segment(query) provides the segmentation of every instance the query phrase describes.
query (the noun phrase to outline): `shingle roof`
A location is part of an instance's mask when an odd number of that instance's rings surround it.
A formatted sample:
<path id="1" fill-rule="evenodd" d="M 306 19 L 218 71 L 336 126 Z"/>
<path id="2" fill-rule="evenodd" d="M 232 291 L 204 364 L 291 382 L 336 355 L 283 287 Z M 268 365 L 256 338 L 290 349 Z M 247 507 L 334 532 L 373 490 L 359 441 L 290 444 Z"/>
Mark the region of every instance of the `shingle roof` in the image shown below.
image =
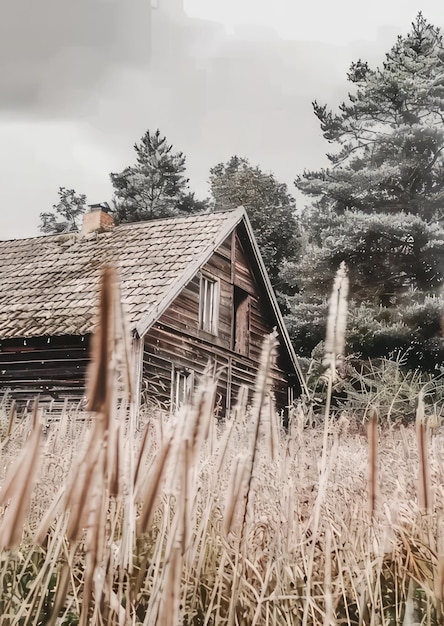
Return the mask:
<path id="1" fill-rule="evenodd" d="M 149 317 L 179 282 L 188 281 L 242 218 L 245 212 L 239 210 L 123 225 L 103 233 L 84 236 L 77 234 L 52 235 L 27 239 L 0 242 L 0 339 L 23 337 L 89 333 L 93 328 L 98 282 L 101 268 L 105 262 L 112 262 L 117 269 L 120 280 L 123 305 L 131 328 L 135 328 L 141 319 Z"/>

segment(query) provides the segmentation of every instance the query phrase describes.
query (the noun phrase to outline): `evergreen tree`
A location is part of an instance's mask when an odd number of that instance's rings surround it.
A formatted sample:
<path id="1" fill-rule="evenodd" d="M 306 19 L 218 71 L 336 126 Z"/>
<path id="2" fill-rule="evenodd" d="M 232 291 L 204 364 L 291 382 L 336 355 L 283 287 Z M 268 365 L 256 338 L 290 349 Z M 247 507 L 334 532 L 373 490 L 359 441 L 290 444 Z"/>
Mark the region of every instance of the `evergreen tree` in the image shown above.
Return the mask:
<path id="1" fill-rule="evenodd" d="M 174 152 L 172 145 L 168 144 L 167 139 L 157 130 L 153 135 L 148 130 L 137 144 L 133 145 L 137 156 L 135 165 L 127 167 L 120 173 L 111 173 L 110 177 L 114 188 L 114 199 L 116 222 L 131 222 L 148 220 L 201 211 L 206 202 L 196 200 L 193 193 L 189 191 L 188 184 L 189 180 L 186 176 L 186 159 L 182 152 Z"/>
<path id="2" fill-rule="evenodd" d="M 307 171 L 295 181 L 296 186 L 314 200 L 301 217 L 307 241 L 304 254 L 294 270 L 300 293 L 295 300 L 290 322 L 296 343 L 303 344 L 304 323 L 298 321 L 301 312 L 310 302 L 318 310 L 328 293 L 338 266 L 343 259 L 349 268 L 351 297 L 355 303 L 350 309 L 349 347 L 367 357 L 386 356 L 393 350 L 408 351 L 411 365 L 432 368 L 444 360 L 444 350 L 438 336 L 443 304 L 438 295 L 444 276 L 444 231 L 442 225 L 444 213 L 444 49 L 439 29 L 429 25 L 420 13 L 407 37 L 399 37 L 380 68 L 372 69 L 363 60 L 352 64 L 348 78 L 355 88 L 336 114 L 315 101 L 314 110 L 326 140 L 337 148 L 328 155 L 331 167 L 317 171 Z M 315 346 L 304 344 L 307 352 Z"/>
<path id="3" fill-rule="evenodd" d="M 299 229 L 295 214 L 295 200 L 288 192 L 286 184 L 278 182 L 272 173 L 265 173 L 258 167 L 253 167 L 247 159 L 234 156 L 225 163 L 221 163 L 210 169 L 210 186 L 214 208 L 218 210 L 235 208 L 241 205 L 246 209 L 267 269 L 274 287 L 281 291 L 286 291 L 289 285 L 279 277 L 285 262 L 296 258 L 299 250 Z"/>
<path id="4" fill-rule="evenodd" d="M 80 224 L 80 219 L 86 209 L 86 196 L 83 194 L 77 194 L 74 189 L 68 189 L 64 187 L 60 187 L 58 192 L 59 198 L 59 202 L 53 206 L 53 212 L 44 212 L 40 214 L 41 222 L 39 228 L 41 232 L 48 234 L 52 234 L 67 232 L 75 232 L 79 230 Z"/>
<path id="5" fill-rule="evenodd" d="M 336 152 L 327 155 L 332 167 L 315 172 L 306 172 L 296 180 L 297 187 L 306 194 L 324 200 L 338 212 L 348 209 L 357 209 L 366 212 L 404 212 L 413 213 L 429 221 L 444 217 L 444 51 L 440 30 L 427 23 L 420 12 L 412 27 L 412 31 L 405 37 L 400 36 L 381 67 L 373 70 L 362 60 L 352 64 L 347 78 L 356 88 L 339 107 L 339 114 L 314 101 L 314 111 L 320 122 L 324 137 L 338 148 Z"/>
<path id="6" fill-rule="evenodd" d="M 358 301 L 368 301 L 378 306 L 393 306 L 409 291 L 435 293 L 442 283 L 443 274 L 441 266 L 443 259 L 443 230 L 438 223 L 428 223 L 418 216 L 401 211 L 394 214 L 388 214 L 376 212 L 368 214 L 362 211 L 348 210 L 341 213 L 323 208 L 315 207 L 304 214 L 303 225 L 310 234 L 310 241 L 299 263 L 298 285 L 307 296 L 328 293 L 337 267 L 343 260 L 347 264 L 353 297 Z"/>

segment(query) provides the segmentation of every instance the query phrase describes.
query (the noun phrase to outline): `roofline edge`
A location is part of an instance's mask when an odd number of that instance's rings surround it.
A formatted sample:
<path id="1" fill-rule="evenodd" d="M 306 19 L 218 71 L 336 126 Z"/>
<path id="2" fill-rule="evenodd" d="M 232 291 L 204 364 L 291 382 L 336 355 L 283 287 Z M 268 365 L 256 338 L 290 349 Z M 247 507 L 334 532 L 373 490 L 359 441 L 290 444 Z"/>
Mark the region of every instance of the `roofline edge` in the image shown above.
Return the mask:
<path id="1" fill-rule="evenodd" d="M 255 258 L 257 263 L 269 297 L 272 304 L 274 314 L 278 323 L 279 330 L 283 339 L 292 363 L 299 380 L 301 387 L 308 396 L 309 394 L 303 373 L 297 356 L 295 352 L 276 298 L 276 296 L 258 246 L 251 223 L 245 210 L 244 211 L 244 220 L 248 236 L 250 240 Z"/>
<path id="2" fill-rule="evenodd" d="M 218 234 L 215 240 L 201 255 L 184 273 L 181 278 L 167 293 L 154 309 L 153 311 L 142 317 L 132 330 L 136 332 L 140 338 L 143 338 L 155 322 L 166 310 L 183 289 L 194 277 L 201 268 L 211 257 L 214 252 L 223 242 L 232 231 L 242 220 L 246 213 L 244 207 L 240 207 L 229 212 L 231 213 L 224 226 Z"/>

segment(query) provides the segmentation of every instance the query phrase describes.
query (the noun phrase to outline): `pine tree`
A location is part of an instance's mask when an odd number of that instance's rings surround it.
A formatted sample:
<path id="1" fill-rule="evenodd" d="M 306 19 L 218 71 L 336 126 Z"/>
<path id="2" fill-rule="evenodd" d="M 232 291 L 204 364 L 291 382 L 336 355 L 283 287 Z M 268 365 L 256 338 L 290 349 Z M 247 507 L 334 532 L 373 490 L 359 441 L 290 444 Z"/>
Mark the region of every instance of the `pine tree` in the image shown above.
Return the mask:
<path id="1" fill-rule="evenodd" d="M 59 198 L 59 202 L 53 206 L 53 212 L 44 212 L 40 214 L 41 222 L 39 228 L 41 232 L 48 234 L 78 231 L 80 226 L 80 219 L 86 209 L 86 196 L 83 194 L 77 194 L 74 189 L 68 189 L 64 187 L 60 187 L 58 192 Z"/>
<path id="2" fill-rule="evenodd" d="M 315 102 L 314 111 L 320 122 L 324 138 L 336 148 L 329 155 L 330 167 L 319 171 L 307 171 L 295 181 L 296 186 L 314 201 L 304 212 L 302 219 L 307 241 L 305 252 L 294 271 L 300 288 L 290 322 L 297 343 L 303 343 L 304 324 L 298 322 L 299 311 L 310 303 L 318 310 L 326 298 L 339 264 L 344 260 L 349 268 L 350 292 L 355 307 L 350 307 L 349 348 L 367 357 L 386 356 L 393 350 L 407 351 L 410 364 L 432 369 L 444 360 L 444 349 L 438 337 L 443 304 L 439 297 L 439 291 L 444 279 L 444 103 L 444 50 L 440 30 L 427 23 L 420 12 L 406 37 L 399 37 L 380 68 L 372 69 L 362 60 L 352 64 L 348 78 L 355 88 L 336 113 Z M 307 352 L 315 346 L 306 344 L 304 348 Z"/>
<path id="3" fill-rule="evenodd" d="M 174 152 L 172 145 L 168 144 L 167 139 L 157 130 L 152 134 L 148 130 L 137 144 L 133 145 L 137 156 L 135 165 L 127 167 L 120 173 L 111 173 L 110 177 L 114 188 L 114 201 L 116 222 L 134 222 L 196 212 L 206 206 L 204 201 L 198 201 L 189 190 L 188 186 L 189 180 L 186 176 L 186 158 L 182 152 Z"/>
<path id="4" fill-rule="evenodd" d="M 286 185 L 277 181 L 273 173 L 264 173 L 259 167 L 253 167 L 247 159 L 234 156 L 225 163 L 220 163 L 210 170 L 210 183 L 213 205 L 216 210 L 235 208 L 242 205 L 246 210 L 252 225 L 263 258 L 274 287 L 285 292 L 288 286 L 280 277 L 282 267 L 285 262 L 296 258 L 299 250 L 299 229 L 295 214 L 295 200 L 289 193 Z"/>
<path id="5" fill-rule="evenodd" d="M 440 30 L 427 23 L 420 12 L 412 27 L 412 31 L 405 37 L 400 36 L 381 67 L 374 70 L 361 60 L 351 65 L 348 79 L 356 88 L 339 107 L 339 113 L 335 113 L 314 101 L 314 111 L 320 122 L 324 137 L 339 149 L 335 152 L 327 155 L 332 167 L 315 172 L 306 172 L 296 180 L 297 187 L 308 195 L 325 200 L 338 212 L 348 209 L 357 209 L 366 212 L 404 212 L 413 213 L 427 220 L 438 220 L 444 216 L 444 51 Z"/>

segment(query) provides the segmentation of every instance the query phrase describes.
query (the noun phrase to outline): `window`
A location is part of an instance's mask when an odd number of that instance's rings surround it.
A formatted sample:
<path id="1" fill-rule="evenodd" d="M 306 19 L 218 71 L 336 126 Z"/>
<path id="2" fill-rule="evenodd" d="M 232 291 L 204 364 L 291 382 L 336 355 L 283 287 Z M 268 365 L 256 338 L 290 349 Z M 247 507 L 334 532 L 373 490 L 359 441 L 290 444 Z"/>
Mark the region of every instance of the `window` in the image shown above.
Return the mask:
<path id="1" fill-rule="evenodd" d="M 176 410 L 191 400 L 194 384 L 194 373 L 193 371 L 183 367 L 178 367 L 173 365 L 172 373 L 171 406 L 172 410 Z"/>
<path id="2" fill-rule="evenodd" d="M 219 283 L 218 281 L 205 276 L 201 275 L 200 286 L 199 320 L 199 325 L 200 329 L 217 336 L 218 330 L 219 298 Z"/>

